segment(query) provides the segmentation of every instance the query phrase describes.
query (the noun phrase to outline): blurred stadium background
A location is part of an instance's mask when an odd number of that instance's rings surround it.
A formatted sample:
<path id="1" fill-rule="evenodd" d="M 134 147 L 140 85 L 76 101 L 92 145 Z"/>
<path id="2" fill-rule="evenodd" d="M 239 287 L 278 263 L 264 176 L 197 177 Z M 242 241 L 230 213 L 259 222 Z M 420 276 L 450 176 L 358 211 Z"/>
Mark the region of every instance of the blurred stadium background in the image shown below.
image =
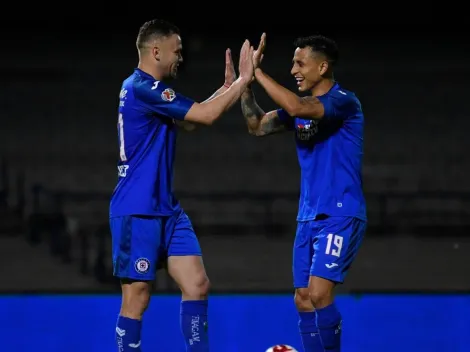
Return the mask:
<path id="1" fill-rule="evenodd" d="M 370 222 L 368 235 L 345 285 L 338 289 L 344 315 L 344 351 L 469 351 L 470 339 L 464 335 L 470 326 L 470 245 L 469 126 L 468 83 L 470 76 L 470 45 L 456 33 L 436 32 L 430 23 L 401 31 L 372 24 L 366 30 L 344 21 L 333 26 L 320 22 L 311 27 L 261 22 L 229 30 L 224 19 L 196 23 L 175 19 L 182 30 L 185 58 L 184 68 L 174 86 L 181 93 L 202 101 L 223 83 L 225 47 L 232 47 L 235 58 L 245 35 L 256 44 L 262 30 L 268 31 L 268 45 L 264 64 L 267 72 L 293 90 L 296 84 L 289 75 L 295 37 L 320 31 L 337 39 L 342 54 L 336 77 L 345 88 L 355 91 L 363 103 L 366 119 L 364 179 Z M 116 128 L 117 98 L 121 81 L 131 73 L 137 62 L 134 42 L 139 25 L 155 15 L 124 21 L 122 17 L 96 20 L 84 17 L 73 23 L 65 17 L 54 22 L 27 20 L 24 28 L 9 22 L 2 34 L 1 75 L 2 79 L 0 145 L 0 255 L 2 279 L 0 286 L 0 326 L 12 339 L 2 351 L 29 351 L 41 346 L 48 351 L 113 351 L 113 326 L 119 306 L 119 288 L 111 273 L 108 201 L 116 180 L 117 141 Z M 215 297 L 211 307 L 214 351 L 260 351 L 280 342 L 299 347 L 296 316 L 291 296 L 291 249 L 295 228 L 299 174 L 292 134 L 260 139 L 249 136 L 238 104 L 214 126 L 180 134 L 177 154 L 176 191 L 199 236 Z M 163 271 L 159 276 L 144 333 L 148 336 L 144 351 L 150 351 L 154 342 L 166 351 L 180 351 L 178 324 L 178 290 Z M 276 108 L 263 92 L 257 89 L 257 99 L 264 109 Z"/>

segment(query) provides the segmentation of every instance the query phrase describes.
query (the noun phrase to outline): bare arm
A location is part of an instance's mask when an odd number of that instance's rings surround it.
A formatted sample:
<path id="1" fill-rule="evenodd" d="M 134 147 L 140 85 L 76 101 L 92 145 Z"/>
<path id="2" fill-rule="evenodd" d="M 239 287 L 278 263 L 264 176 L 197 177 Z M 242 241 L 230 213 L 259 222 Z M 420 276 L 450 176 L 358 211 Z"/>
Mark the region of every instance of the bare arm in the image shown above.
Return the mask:
<path id="1" fill-rule="evenodd" d="M 208 102 L 212 100 L 216 97 L 225 92 L 225 91 L 230 87 L 224 84 L 222 87 L 221 87 L 208 98 L 201 103 L 202 104 L 208 103 Z"/>
<path id="2" fill-rule="evenodd" d="M 196 127 L 197 126 L 193 123 L 187 122 L 188 121 L 175 120 L 175 124 L 180 128 L 181 128 L 185 131 L 189 132 L 193 131 Z"/>
<path id="3" fill-rule="evenodd" d="M 175 121 L 177 126 L 184 129 L 185 131 L 189 132 L 194 131 L 195 127 L 197 126 L 193 123 L 186 121 Z M 212 100 L 216 97 L 225 92 L 228 88 L 229 87 L 225 84 L 221 87 L 208 98 L 202 102 L 201 103 L 201 104 L 205 104 Z"/>
<path id="4" fill-rule="evenodd" d="M 223 93 L 231 86 L 236 79 L 237 77 L 235 70 L 234 65 L 231 54 L 231 50 L 227 49 L 225 53 L 225 78 L 223 86 L 222 86 L 212 95 L 209 98 L 202 102 L 202 103 L 206 103 Z"/>
<path id="5" fill-rule="evenodd" d="M 187 121 L 210 125 L 214 123 L 217 119 L 239 99 L 251 81 L 253 76 L 253 48 L 248 40 L 245 40 L 240 52 L 239 63 L 239 78 L 234 81 L 226 91 L 202 104 L 194 103 L 186 114 L 185 119 Z"/>
<path id="6" fill-rule="evenodd" d="M 211 125 L 227 110 L 237 101 L 250 82 L 250 79 L 240 77 L 228 88 L 222 93 L 208 99 L 202 103 L 194 103 L 186 115 L 185 120 L 186 121 L 207 125 Z"/>
<path id="7" fill-rule="evenodd" d="M 248 87 L 242 95 L 241 102 L 242 112 L 245 118 L 248 128 L 249 133 L 256 136 L 264 136 L 278 132 L 285 131 L 285 127 L 278 115 L 276 110 L 266 113 L 260 108 L 250 87 Z"/>
<path id="8" fill-rule="evenodd" d="M 255 69 L 255 76 L 257 81 L 265 90 L 269 96 L 291 116 L 295 116 L 307 119 L 319 119 L 323 118 L 325 111 L 324 106 L 318 98 L 310 96 L 311 97 L 300 97 L 286 88 L 277 83 L 277 82 L 259 68 Z"/>

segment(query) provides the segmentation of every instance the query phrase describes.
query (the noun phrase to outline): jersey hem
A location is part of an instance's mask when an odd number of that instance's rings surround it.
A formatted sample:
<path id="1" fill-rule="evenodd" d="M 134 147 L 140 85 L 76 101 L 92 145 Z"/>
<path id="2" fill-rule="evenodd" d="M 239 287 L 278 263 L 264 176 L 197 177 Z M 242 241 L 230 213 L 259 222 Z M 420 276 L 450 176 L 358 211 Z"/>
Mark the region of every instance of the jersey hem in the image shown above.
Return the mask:
<path id="1" fill-rule="evenodd" d="M 348 214 L 339 214 L 341 215 L 331 214 L 326 213 L 324 214 L 330 217 L 347 217 L 356 218 L 363 221 L 367 221 L 367 218 L 368 217 L 355 214 L 354 215 Z M 301 217 L 297 217 L 296 220 L 297 222 L 301 222 L 314 221 L 319 214 L 315 214 L 317 215 L 307 217 L 305 218 Z"/>
<path id="2" fill-rule="evenodd" d="M 181 211 L 181 207 L 172 211 L 166 212 L 127 212 L 123 213 L 109 214 L 109 219 L 113 218 L 127 216 L 148 216 L 153 217 L 168 216 L 172 216 L 176 214 Z"/>

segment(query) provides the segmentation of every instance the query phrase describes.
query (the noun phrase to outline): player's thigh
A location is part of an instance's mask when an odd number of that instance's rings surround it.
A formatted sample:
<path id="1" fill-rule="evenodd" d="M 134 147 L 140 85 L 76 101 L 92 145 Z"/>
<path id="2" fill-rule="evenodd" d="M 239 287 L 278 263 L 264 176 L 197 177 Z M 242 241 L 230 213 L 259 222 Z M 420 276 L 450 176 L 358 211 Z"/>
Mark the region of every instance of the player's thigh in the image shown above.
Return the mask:
<path id="1" fill-rule="evenodd" d="M 202 258 L 202 254 L 199 242 L 189 218 L 183 211 L 182 211 L 173 218 L 174 224 L 169 223 L 167 226 L 167 232 L 171 231 L 171 235 L 167 240 L 168 270 L 169 273 L 181 288 L 198 286 L 207 284 L 208 280 Z M 172 229 L 169 228 L 171 225 Z"/>
<path id="2" fill-rule="evenodd" d="M 316 234 L 311 221 L 305 222 L 298 222 L 293 248 L 293 263 L 292 267 L 294 284 L 294 288 L 299 289 L 308 287 L 313 252 L 312 239 Z"/>
<path id="3" fill-rule="evenodd" d="M 180 211 L 179 213 L 169 218 L 165 226 L 165 246 L 168 257 L 173 256 L 201 256 L 202 254 L 200 245 L 190 220 L 184 211 Z"/>
<path id="4" fill-rule="evenodd" d="M 154 281 L 156 270 L 158 265 L 160 248 L 162 243 L 163 229 L 163 219 L 159 217 L 123 216 L 110 219 L 110 223 L 112 236 L 113 260 L 113 269 L 114 275 L 122 279 L 130 279 L 136 281 Z"/>
<path id="5" fill-rule="evenodd" d="M 362 242 L 366 228 L 366 222 L 362 220 L 352 217 L 330 217 L 318 223 L 318 234 L 314 241 L 312 265 L 310 271 L 310 275 L 325 279 L 337 283 L 343 283 L 348 270 L 355 258 Z"/>

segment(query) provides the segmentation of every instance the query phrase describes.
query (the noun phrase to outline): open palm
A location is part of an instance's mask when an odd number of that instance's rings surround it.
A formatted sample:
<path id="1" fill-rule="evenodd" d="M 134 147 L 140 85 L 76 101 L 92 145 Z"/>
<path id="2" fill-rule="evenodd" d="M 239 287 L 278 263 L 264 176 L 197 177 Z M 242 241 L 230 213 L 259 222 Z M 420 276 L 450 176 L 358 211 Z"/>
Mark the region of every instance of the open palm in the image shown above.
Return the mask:
<path id="1" fill-rule="evenodd" d="M 230 49 L 226 49 L 225 62 L 225 80 L 224 85 L 228 87 L 236 80 L 236 74 Z"/>

